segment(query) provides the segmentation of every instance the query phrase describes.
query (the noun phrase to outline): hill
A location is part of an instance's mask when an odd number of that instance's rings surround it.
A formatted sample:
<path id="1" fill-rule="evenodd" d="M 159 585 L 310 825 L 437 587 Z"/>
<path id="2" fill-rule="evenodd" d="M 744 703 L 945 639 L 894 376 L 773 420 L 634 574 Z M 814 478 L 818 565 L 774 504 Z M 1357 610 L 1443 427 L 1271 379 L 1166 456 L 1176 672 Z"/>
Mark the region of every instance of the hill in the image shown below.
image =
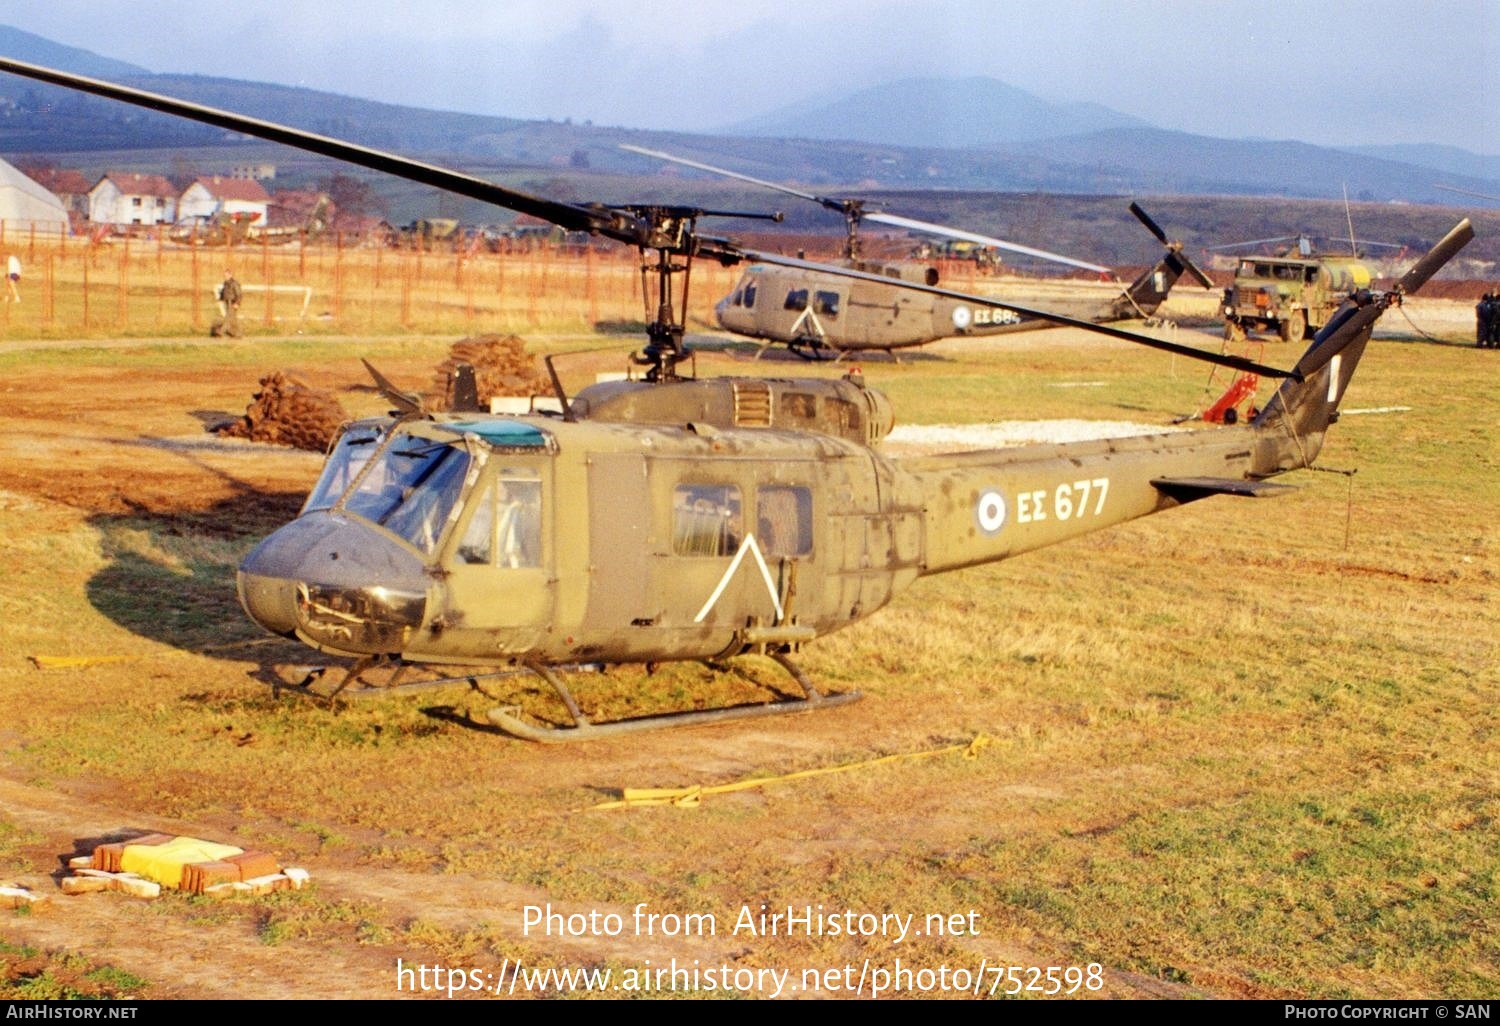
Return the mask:
<path id="1" fill-rule="evenodd" d="M 908 79 L 864 89 L 830 103 L 814 106 L 798 105 L 721 128 L 722 134 L 854 141 L 912 147 L 970 149 L 1120 128 L 1149 127 L 1147 122 L 1094 103 L 1055 104 L 990 77 L 969 77 L 960 79 Z"/>
<path id="2" fill-rule="evenodd" d="M 460 166 L 495 163 L 638 174 L 654 169 L 616 147 L 626 141 L 667 149 L 773 180 L 858 187 L 1269 195 L 1338 198 L 1346 186 L 1352 196 L 1374 201 L 1452 203 L 1453 192 L 1436 189 L 1433 171 L 1441 166 L 1448 186 L 1485 194 L 1500 193 L 1500 161 L 1449 148 L 1371 146 L 1337 150 L 1301 142 L 1210 138 L 1156 127 L 1098 104 L 1054 104 L 992 78 L 907 79 L 727 127 L 724 135 L 692 135 L 425 110 L 301 88 L 206 76 L 162 75 L 0 25 L 0 54 L 105 78 L 380 148 L 435 157 Z M 247 141 L 221 131 L 0 74 L 0 150 L 9 155 L 82 153 L 87 151 L 245 145 Z"/>

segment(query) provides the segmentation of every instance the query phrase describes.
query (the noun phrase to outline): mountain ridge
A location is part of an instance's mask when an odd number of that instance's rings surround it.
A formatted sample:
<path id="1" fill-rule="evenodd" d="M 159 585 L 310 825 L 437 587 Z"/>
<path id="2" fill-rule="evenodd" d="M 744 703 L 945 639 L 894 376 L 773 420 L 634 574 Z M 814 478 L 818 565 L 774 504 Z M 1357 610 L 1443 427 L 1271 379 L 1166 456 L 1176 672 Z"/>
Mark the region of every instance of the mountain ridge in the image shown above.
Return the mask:
<path id="1" fill-rule="evenodd" d="M 908 78 L 869 87 L 822 105 L 796 104 L 761 116 L 723 126 L 718 134 L 827 139 L 934 148 L 981 148 L 998 143 L 1022 142 L 1118 127 L 1150 127 L 1149 122 L 1096 103 L 1054 103 L 997 79 L 981 75 L 958 78 Z"/>
<path id="2" fill-rule="evenodd" d="M 930 139 L 951 139 L 955 124 L 967 145 L 960 147 L 797 137 L 713 136 L 433 111 L 290 86 L 199 75 L 161 75 L 0 25 L 0 51 L 24 60 L 100 77 L 383 149 L 437 158 L 457 166 L 522 166 L 625 175 L 674 175 L 686 185 L 695 175 L 619 151 L 620 141 L 644 144 L 775 181 L 830 183 L 841 189 L 910 188 L 1136 194 L 1243 194 L 1336 199 L 1346 190 L 1356 200 L 1452 205 L 1452 189 L 1500 195 L 1500 178 L 1446 171 L 1440 184 L 1431 160 L 1461 168 L 1470 156 L 1481 171 L 1490 171 L 1489 159 L 1451 148 L 1370 147 L 1334 149 L 1297 141 L 1215 139 L 1155 126 L 1096 104 L 1052 104 L 993 79 L 907 79 L 896 89 L 862 90 L 820 109 L 843 111 L 852 126 L 890 115 L 892 98 L 906 94 L 936 124 Z M 11 155 L 68 154 L 71 161 L 90 151 L 248 146 L 231 133 L 9 75 L 0 75 L 0 149 Z M 881 100 L 854 117 L 859 96 Z M 945 102 L 954 107 L 943 120 L 930 115 Z M 1009 114 L 994 113 L 1001 101 L 1013 107 Z"/>

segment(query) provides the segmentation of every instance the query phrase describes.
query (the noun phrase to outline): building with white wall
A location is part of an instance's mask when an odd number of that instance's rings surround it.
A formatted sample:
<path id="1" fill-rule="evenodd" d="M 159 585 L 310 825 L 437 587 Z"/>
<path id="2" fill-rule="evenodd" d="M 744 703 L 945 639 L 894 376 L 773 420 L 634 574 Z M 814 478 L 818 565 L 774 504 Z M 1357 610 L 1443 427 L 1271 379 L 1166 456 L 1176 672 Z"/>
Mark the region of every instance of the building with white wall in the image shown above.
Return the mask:
<path id="1" fill-rule="evenodd" d="M 89 219 L 96 224 L 137 225 L 150 225 L 175 222 L 177 202 L 176 191 L 165 177 L 158 175 L 116 172 L 108 172 L 89 191 Z"/>

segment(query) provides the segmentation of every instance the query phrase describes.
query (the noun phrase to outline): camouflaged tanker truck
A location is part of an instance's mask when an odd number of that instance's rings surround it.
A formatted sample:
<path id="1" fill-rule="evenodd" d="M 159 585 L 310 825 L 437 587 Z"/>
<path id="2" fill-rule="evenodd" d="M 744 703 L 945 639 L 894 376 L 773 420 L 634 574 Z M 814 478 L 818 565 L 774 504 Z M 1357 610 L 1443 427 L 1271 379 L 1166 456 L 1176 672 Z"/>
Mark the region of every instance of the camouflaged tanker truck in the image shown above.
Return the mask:
<path id="1" fill-rule="evenodd" d="M 1226 339 L 1238 341 L 1252 331 L 1273 332 L 1285 341 L 1298 342 L 1321 328 L 1349 295 L 1370 285 L 1372 277 L 1369 267 L 1354 256 L 1251 256 L 1240 259 L 1232 285 L 1226 290 L 1223 307 Z"/>

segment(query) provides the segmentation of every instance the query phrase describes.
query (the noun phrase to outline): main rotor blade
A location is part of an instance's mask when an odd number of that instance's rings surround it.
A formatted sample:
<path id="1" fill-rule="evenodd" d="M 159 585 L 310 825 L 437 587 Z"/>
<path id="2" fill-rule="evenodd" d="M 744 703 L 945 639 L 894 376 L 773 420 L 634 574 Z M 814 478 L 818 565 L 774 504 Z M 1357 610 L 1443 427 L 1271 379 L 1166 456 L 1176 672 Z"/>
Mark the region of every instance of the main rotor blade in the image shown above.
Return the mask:
<path id="1" fill-rule="evenodd" d="M 923 221 L 882 213 L 865 213 L 863 220 L 947 237 L 1016 252 L 1042 259 L 1105 274 L 1113 274 L 1112 268 L 1077 260 L 1046 251 L 1025 246 L 988 236 Z"/>
<path id="2" fill-rule="evenodd" d="M 452 170 L 286 126 L 150 92 L 0 57 L 0 71 L 70 88 L 287 145 L 432 186 L 537 217 L 569 230 L 597 232 L 625 242 L 636 242 L 640 234 L 638 220 L 619 211 L 581 207 L 537 197 Z"/>
<path id="3" fill-rule="evenodd" d="M 716 244 L 706 243 L 699 250 L 703 254 L 727 260 L 745 259 L 803 270 L 830 274 L 929 294 L 962 302 L 1006 310 L 1062 326 L 1073 327 L 1199 360 L 1275 378 L 1300 378 L 1300 374 L 1260 364 L 1241 357 L 1205 351 L 1090 321 L 1024 306 L 1009 302 L 906 281 L 899 281 L 877 274 L 735 247 L 719 250 Z"/>
<path id="4" fill-rule="evenodd" d="M 1003 249 L 1104 274 L 1113 274 L 1110 268 L 1069 258 L 1061 255 L 946 226 L 883 213 L 862 210 L 862 201 L 850 199 L 839 200 L 820 196 L 711 165 L 659 151 L 620 143 L 622 149 L 757 185 L 809 200 L 859 219 Z"/>
<path id="5" fill-rule="evenodd" d="M 1458 188 L 1441 184 L 1434 184 L 1434 188 L 1440 189 L 1474 197 L 1495 201 L 1500 201 L 1500 196 Z"/>
<path id="6" fill-rule="evenodd" d="M 1208 247 L 1209 250 L 1214 251 L 1268 244 L 1287 241 L 1296 241 L 1301 236 L 1287 236 L 1268 238 Z"/>
<path id="7" fill-rule="evenodd" d="M 400 390 L 365 358 L 360 359 L 374 381 L 378 389 L 386 399 L 408 416 L 423 416 L 426 414 L 420 394 Z"/>
<path id="8" fill-rule="evenodd" d="M 832 209 L 841 210 L 845 207 L 840 201 L 832 200 L 786 186 L 725 169 L 662 152 L 628 144 L 619 144 L 620 149 L 735 179 L 819 203 Z"/>
<path id="9" fill-rule="evenodd" d="M 1396 291 L 1406 295 L 1414 294 L 1445 264 L 1475 236 L 1470 220 L 1466 218 L 1461 221 L 1402 277 L 1395 286 Z"/>

